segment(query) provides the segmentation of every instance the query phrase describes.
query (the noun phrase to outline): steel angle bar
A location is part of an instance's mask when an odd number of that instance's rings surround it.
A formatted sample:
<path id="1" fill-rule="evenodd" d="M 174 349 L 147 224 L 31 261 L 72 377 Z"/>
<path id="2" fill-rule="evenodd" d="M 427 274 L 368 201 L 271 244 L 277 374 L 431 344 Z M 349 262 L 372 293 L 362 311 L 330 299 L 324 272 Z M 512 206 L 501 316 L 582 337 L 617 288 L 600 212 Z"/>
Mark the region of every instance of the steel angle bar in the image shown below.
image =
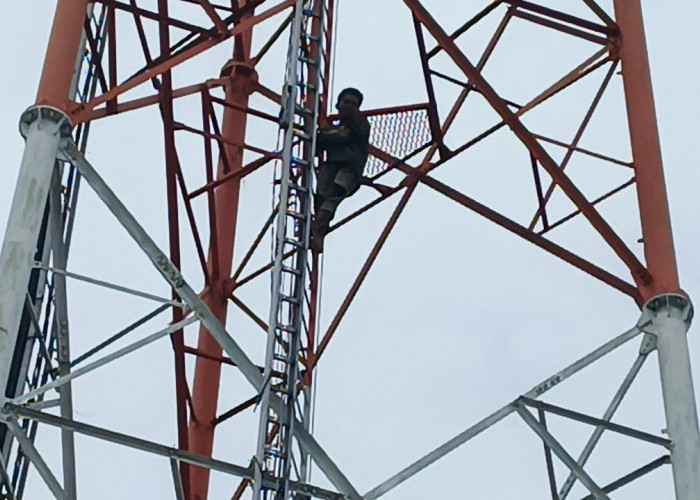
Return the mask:
<path id="1" fill-rule="evenodd" d="M 544 442 L 577 477 L 581 482 L 593 495 L 596 500 L 611 500 L 607 495 L 572 457 L 568 454 L 564 448 L 535 418 L 523 405 L 522 401 L 518 401 L 514 405 L 517 412 L 525 422 Z"/>
<path id="2" fill-rule="evenodd" d="M 407 187 L 407 188 L 379 236 L 368 257 L 335 315 L 325 334 L 321 340 L 315 352 L 310 365 L 312 369 L 316 366 L 320 358 L 329 344 L 335 333 L 343 317 L 351 305 L 365 279 L 369 273 L 381 250 L 415 190 L 417 183 L 413 180 Z"/>
<path id="3" fill-rule="evenodd" d="M 574 253 L 558 245 L 551 240 L 540 236 L 530 231 L 525 227 L 443 183 L 430 176 L 426 176 L 420 179 L 422 183 L 443 194 L 452 200 L 484 217 L 498 225 L 508 230 L 586 273 L 598 279 L 612 287 L 630 296 L 639 304 L 642 300 L 637 287 L 586 260 Z"/>
<path id="4" fill-rule="evenodd" d="M 606 421 L 610 421 L 619 407 L 621 403 L 639 372 L 649 353 L 640 353 L 624 380 L 604 414 L 602 419 Z M 604 426 L 597 426 L 585 446 L 578 459 L 578 464 L 584 466 L 597 445 L 605 430 Z M 574 485 L 576 477 L 571 473 L 562 486 L 559 492 L 559 496 L 560 500 L 565 500 Z"/>
<path id="5" fill-rule="evenodd" d="M 582 29 L 607 35 L 615 34 L 617 30 L 610 27 L 597 24 L 584 18 L 575 16 L 570 14 L 530 2 L 523 0 L 504 0 L 504 3 L 508 4 L 520 10 L 534 12 L 547 18 L 572 25 Z"/>
<path id="6" fill-rule="evenodd" d="M 111 337 L 75 358 L 71 361 L 70 366 L 72 368 L 94 355 L 149 321 L 159 315 L 170 307 L 168 304 L 163 304 L 157 308 L 136 321 L 132 323 Z"/>
<path id="7" fill-rule="evenodd" d="M 560 32 L 586 40 L 590 42 L 605 46 L 608 44 L 608 38 L 594 35 L 584 30 L 577 29 L 565 24 L 559 23 L 545 17 L 524 12 L 519 10 L 515 10 L 513 16 L 517 17 L 535 24 L 555 30 Z"/>
<path id="8" fill-rule="evenodd" d="M 230 38 L 237 36 L 256 25 L 292 6 L 294 0 L 287 0 L 255 16 L 244 19 L 231 28 L 225 37 L 209 38 L 204 39 L 196 45 L 189 47 L 167 59 L 162 61 L 135 75 L 119 85 L 112 88 L 107 92 L 87 102 L 73 118 L 74 123 L 82 122 L 87 119 L 90 112 L 98 106 L 114 99 L 122 94 L 183 63 Z"/>
<path id="9" fill-rule="evenodd" d="M 419 0 L 404 0 L 404 2 L 427 29 L 469 80 L 476 85 L 480 92 L 493 108 L 508 125 L 519 140 L 535 155 L 542 166 L 557 183 L 574 204 L 581 209 L 584 216 L 627 267 L 638 285 L 649 285 L 652 275 L 609 224 L 589 202 L 577 186 L 564 172 L 560 171 L 557 165 L 545 149 L 540 145 L 521 121 L 509 108 L 500 96 L 454 42 L 449 37 Z"/>
<path id="10" fill-rule="evenodd" d="M 516 410 L 512 403 L 503 407 L 438 447 L 365 494 L 363 500 L 373 500 L 381 496 L 424 469 L 487 429 L 499 422 Z M 643 328 L 647 326 L 650 322 L 645 322 L 626 331 L 552 376 L 548 378 L 525 393 L 525 397 L 534 398 L 547 392 L 557 385 L 629 341 L 641 333 Z"/>
<path id="11" fill-rule="evenodd" d="M 544 410 L 551 413 L 587 424 L 601 426 L 605 427 L 607 430 L 638 439 L 662 446 L 671 449 L 672 443 L 670 439 L 664 438 L 635 429 L 610 422 L 597 418 L 550 404 L 540 401 L 524 397 L 522 397 L 518 400 L 524 405 Z"/>
<path id="12" fill-rule="evenodd" d="M 492 0 L 490 4 L 468 21 L 450 35 L 451 40 L 455 40 L 483 19 L 503 2 L 503 0 Z M 431 58 L 437 55 L 443 49 L 442 46 L 438 45 L 428 52 L 428 57 Z"/>
<path id="13" fill-rule="evenodd" d="M 54 275 L 54 317 L 53 330 L 58 346 L 57 351 L 58 373 L 59 377 L 64 377 L 70 373 L 70 331 L 69 326 L 66 281 L 65 275 Z M 53 243 L 52 255 L 54 264 L 59 267 L 65 268 L 67 264 L 67 247 L 62 236 L 62 229 L 63 221 L 60 196 L 61 182 L 56 171 L 54 171 L 49 194 L 50 220 Z M 77 487 L 76 476 L 75 445 L 73 432 L 62 430 L 61 434 L 62 448 L 63 484 L 67 499 L 75 500 Z M 60 391 L 60 413 L 63 418 L 73 418 L 73 400 L 71 383 L 66 383 Z"/>
<path id="14" fill-rule="evenodd" d="M 24 454 L 32 463 L 53 494 L 56 499 L 63 500 L 69 500 L 65 492 L 52 472 L 30 439 L 26 435 L 17 422 L 16 417 L 10 417 L 5 422 L 9 430 L 17 440 Z"/>
<path id="15" fill-rule="evenodd" d="M 547 444 L 543 442 L 546 466 L 550 491 L 553 500 L 560 500 L 556 488 L 556 476 L 555 474 L 551 448 Z M 538 418 L 543 429 L 547 430 L 546 414 L 543 409 L 538 409 Z"/>
<path id="16" fill-rule="evenodd" d="M 198 295 L 187 283 L 178 270 L 145 231 L 124 205 L 70 140 L 62 141 L 61 149 L 71 163 L 78 169 L 85 180 L 152 262 L 158 270 L 199 319 L 212 336 L 237 366 L 251 385 L 259 392 L 263 389 L 263 378 L 256 366 L 228 333 L 220 322 Z M 302 447 L 307 450 L 330 481 L 337 489 L 354 499 L 361 499 L 360 495 L 338 467 L 309 433 L 303 429 L 303 425 L 294 426 L 299 430 L 295 435 Z M 271 399 L 271 405 L 275 411 L 280 411 L 283 403 L 279 398 L 275 397 Z"/>
<path id="17" fill-rule="evenodd" d="M 593 0 L 582 0 L 609 28 L 616 28 L 615 21 Z"/>
<path id="18" fill-rule="evenodd" d="M 44 266 L 41 262 L 36 262 L 34 267 L 41 269 L 70 278 L 107 288 L 148 299 L 170 305 L 182 308 L 186 308 L 185 304 L 176 301 L 133 289 L 89 277 L 48 266 Z"/>
<path id="19" fill-rule="evenodd" d="M 180 470 L 179 460 L 171 456 L 170 461 L 171 470 L 173 478 L 175 492 L 175 496 L 176 500 L 186 500 Z"/>
<path id="20" fill-rule="evenodd" d="M 618 61 L 613 61 L 608 70 L 595 95 L 591 104 L 585 114 L 583 119 L 576 132 L 570 144 L 567 148 L 565 155 L 559 164 L 559 168 L 563 170 L 567 167 L 574 153 L 574 148 L 577 147 L 593 116 L 598 107 L 603 96 L 608 88 L 610 82 L 618 66 Z M 557 184 L 552 181 L 546 191 L 544 203 L 548 202 L 552 195 Z M 541 211 L 538 211 L 528 229 L 532 230 L 537 221 L 541 215 Z M 591 203 L 595 205 L 595 201 Z"/>
<path id="21" fill-rule="evenodd" d="M 3 484 L 6 489 L 6 493 L 8 496 L 8 500 L 15 500 L 14 492 L 11 480 L 8 473 L 7 464 L 2 453 L 0 453 L 0 480 L 1 478 L 0 486 L 0 490 Z"/>
<path id="22" fill-rule="evenodd" d="M 195 317 L 190 317 L 146 337 L 100 359 L 75 370 L 70 373 L 11 400 L 12 404 L 22 404 L 27 402 L 39 395 L 43 394 L 52 389 L 57 388 L 83 375 L 122 357 L 158 340 L 192 323 L 199 320 Z"/>
<path id="23" fill-rule="evenodd" d="M 252 479 L 253 471 L 251 467 L 244 467 L 219 460 L 170 447 L 132 436 L 115 432 L 102 428 L 14 405 L 8 403 L 4 409 L 5 413 L 10 415 L 9 420 L 14 422 L 18 417 L 24 418 L 63 429 L 68 429 L 81 434 L 168 458 L 174 460 L 244 478 Z M 313 492 L 315 497 L 330 500 L 342 500 L 346 497 L 342 494 L 311 485 L 292 482 L 292 486 L 295 491 L 306 492 Z"/>
<path id="24" fill-rule="evenodd" d="M 59 399 L 53 399 L 51 400 L 43 400 L 27 403 L 25 407 L 37 410 L 42 410 L 56 407 L 60 406 L 61 400 Z"/>
<path id="25" fill-rule="evenodd" d="M 671 464 L 671 455 L 665 455 L 653 461 L 646 465 L 641 467 L 604 487 L 603 490 L 607 493 L 614 491 L 642 476 L 666 464 Z M 581 500 L 595 500 L 591 494 Z"/>

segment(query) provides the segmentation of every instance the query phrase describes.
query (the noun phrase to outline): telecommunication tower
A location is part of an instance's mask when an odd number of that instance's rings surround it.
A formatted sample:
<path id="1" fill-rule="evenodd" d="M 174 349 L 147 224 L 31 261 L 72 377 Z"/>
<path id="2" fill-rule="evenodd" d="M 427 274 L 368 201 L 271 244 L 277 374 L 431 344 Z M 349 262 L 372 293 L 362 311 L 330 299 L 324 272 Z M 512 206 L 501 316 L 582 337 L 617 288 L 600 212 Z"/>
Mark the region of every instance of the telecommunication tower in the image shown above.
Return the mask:
<path id="1" fill-rule="evenodd" d="M 362 190 L 366 194 L 331 227 L 331 238 L 342 238 L 347 225 L 398 199 L 369 254 L 327 326 L 320 320 L 324 257 L 310 250 L 317 129 L 333 121 L 335 32 L 344 17 L 337 0 L 59 0 L 36 101 L 19 119 L 26 145 L 0 257 L 0 382 L 4 387 L 0 417 L 0 498 L 21 499 L 34 483 L 58 499 L 85 498 L 84 437 L 145 452 L 170 467 L 167 487 L 172 499 L 378 499 L 508 417 L 516 416 L 544 445 L 543 483 L 553 499 L 573 498 L 577 487 L 592 499 L 608 499 L 660 466 L 671 467 L 676 500 L 694 500 L 700 490 L 700 436 L 686 335 L 694 310 L 679 284 L 658 135 L 640 0 L 541 2 L 502 0 L 449 3 L 423 0 L 396 1 L 397 19 L 410 18 L 418 65 L 410 85 L 420 85 L 423 99 L 398 106 L 372 106 L 365 110 L 373 128 Z M 571 363 L 371 489 L 363 491 L 313 432 L 317 368 L 362 286 L 417 188 L 436 192 L 626 296 L 642 310 L 633 327 Z M 73 405 L 91 377 L 169 340 L 174 370 L 162 375 L 174 385 L 173 418 L 155 425 L 176 430 L 177 444 L 83 421 Z M 81 213 L 97 206 L 117 223 L 108 240 L 131 242 L 169 291 L 169 297 L 145 291 L 153 284 L 144 274 L 142 286 L 127 286 L 100 273 L 127 268 L 131 257 L 107 264 L 97 259 L 92 276 L 73 270 L 72 243 L 79 237 Z M 439 168 L 455 164 L 496 138 L 516 144 L 523 156 L 500 153 L 529 176 L 527 189 L 519 184 L 518 203 L 487 202 L 436 177 Z M 630 370 L 603 414 L 592 415 L 546 401 L 550 391 L 631 340 L 641 346 Z M 566 71 L 546 70 L 555 64 L 544 56 L 539 72 L 552 80 L 535 92 L 525 84 L 517 96 L 488 68 L 494 58 L 513 60 L 523 55 L 502 50 L 508 39 L 527 36 L 534 29 L 586 56 L 565 60 Z M 102 166 L 88 139 L 103 125 L 133 115 L 130 125 L 149 151 L 162 147 L 164 167 L 162 218 L 142 208 L 161 194 L 138 176 L 148 175 L 136 147 L 117 173 Z M 658 356 L 667 434 L 651 433 L 613 420 L 648 356 Z M 662 449 L 657 458 L 605 483 L 587 466 L 603 435 L 618 434 Z M 91 337 L 83 322 L 95 304 L 71 298 L 72 282 L 125 295 L 144 304 L 135 320 L 117 305 L 99 323 L 110 335 Z M 583 135 L 612 127 L 594 119 L 604 106 L 625 110 L 629 160 L 584 146 Z M 583 449 L 570 449 L 547 427 L 548 416 L 579 422 L 585 436 Z M 572 224 L 611 253 L 605 265 L 595 261 L 575 239 L 557 236 Z M 572 118 L 566 105 L 546 106 L 581 86 L 591 92 L 581 117 Z M 225 497 L 211 491 L 212 474 L 224 473 Z M 638 252 L 625 225 L 639 225 L 643 252 Z M 619 199 L 625 207 L 622 221 L 604 207 Z M 125 379 L 115 377 L 100 391 L 114 395 Z M 50 446 L 38 444 L 49 429 L 59 429 Z M 244 459 L 215 459 L 231 447 Z M 124 414 L 143 415 L 144 409 L 124 403 Z M 571 171 L 581 164 L 598 166 L 582 176 Z M 480 128 L 483 108 L 494 121 Z M 556 470 L 566 470 L 567 478 L 558 481 Z M 130 489 L 134 499 L 149 496 Z M 474 134 L 464 133 L 465 118 Z M 150 120 L 160 121 L 157 135 Z"/>

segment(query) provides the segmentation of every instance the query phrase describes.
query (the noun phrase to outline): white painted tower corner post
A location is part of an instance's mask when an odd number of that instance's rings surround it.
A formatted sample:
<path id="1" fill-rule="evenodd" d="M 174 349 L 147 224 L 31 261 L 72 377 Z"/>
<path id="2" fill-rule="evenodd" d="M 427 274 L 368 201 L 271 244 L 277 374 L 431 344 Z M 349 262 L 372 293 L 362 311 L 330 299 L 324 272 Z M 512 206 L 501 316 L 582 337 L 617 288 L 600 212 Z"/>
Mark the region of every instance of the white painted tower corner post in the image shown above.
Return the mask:
<path id="1" fill-rule="evenodd" d="M 71 134 L 71 124 L 64 113 L 51 107 L 35 106 L 26 111 L 21 118 L 20 129 L 27 140 L 0 254 L 0 386 L 2 390 L 0 403 L 5 404 L 6 391 L 20 323 L 41 225 L 60 141 Z"/>
<path id="2" fill-rule="evenodd" d="M 688 298 L 679 294 L 665 294 L 654 297 L 645 304 L 643 312 L 652 322 L 648 330 L 657 336 L 657 344 L 660 372 L 668 434 L 672 442 L 671 459 L 677 500 L 697 500 L 700 496 L 700 434 L 696 401 L 692 376 L 687 334 L 693 315 L 693 306 Z"/>

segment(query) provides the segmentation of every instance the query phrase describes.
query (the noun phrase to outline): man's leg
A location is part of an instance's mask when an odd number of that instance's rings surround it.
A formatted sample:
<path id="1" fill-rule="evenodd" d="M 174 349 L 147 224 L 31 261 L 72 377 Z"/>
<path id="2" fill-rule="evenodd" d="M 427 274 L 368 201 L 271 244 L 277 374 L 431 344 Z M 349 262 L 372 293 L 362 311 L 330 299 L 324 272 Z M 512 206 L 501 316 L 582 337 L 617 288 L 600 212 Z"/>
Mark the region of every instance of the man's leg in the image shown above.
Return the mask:
<path id="1" fill-rule="evenodd" d="M 338 206 L 344 197 L 347 196 L 347 192 L 343 185 L 339 184 L 337 179 L 339 172 L 339 168 L 331 164 L 327 164 L 320 169 L 317 176 L 317 192 L 315 208 L 315 215 L 311 230 L 313 239 L 311 248 L 319 253 L 323 251 L 323 244 L 324 238 L 329 229 L 329 225 L 334 216 Z"/>
<path id="2" fill-rule="evenodd" d="M 311 248 L 319 253 L 323 251 L 323 239 L 328 229 L 330 221 L 333 217 L 335 210 L 333 200 L 336 195 L 336 187 L 334 181 L 335 176 L 338 170 L 337 166 L 331 163 L 327 163 L 321 165 L 317 171 L 316 180 L 316 190 L 314 202 L 314 210 L 315 214 L 311 229 Z"/>
<path id="3" fill-rule="evenodd" d="M 318 252 L 323 252 L 323 244 L 324 238 L 329 228 L 330 223 L 335 214 L 337 207 L 344 197 L 345 193 L 341 186 L 335 185 L 332 194 L 327 192 L 315 215 L 311 231 L 313 237 L 312 244 L 312 248 Z"/>

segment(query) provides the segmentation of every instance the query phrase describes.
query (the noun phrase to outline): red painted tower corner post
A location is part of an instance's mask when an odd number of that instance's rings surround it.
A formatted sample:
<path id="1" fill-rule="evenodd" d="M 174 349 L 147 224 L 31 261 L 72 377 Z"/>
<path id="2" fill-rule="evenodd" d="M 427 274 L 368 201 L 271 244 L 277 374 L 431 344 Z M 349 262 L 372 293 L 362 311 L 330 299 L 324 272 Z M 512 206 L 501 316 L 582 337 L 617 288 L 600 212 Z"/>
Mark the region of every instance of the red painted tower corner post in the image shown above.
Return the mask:
<path id="1" fill-rule="evenodd" d="M 673 443 L 671 458 L 677 500 L 697 499 L 700 492 L 700 435 L 688 344 L 686 336 L 692 317 L 692 303 L 680 291 L 656 117 L 640 0 L 615 0 L 616 19 L 621 32 L 620 53 L 639 203 L 645 255 L 652 282 L 640 290 L 646 301 L 643 311 L 642 321 L 652 320 L 649 329 L 657 338 L 660 371 L 668 433 Z"/>
<path id="2" fill-rule="evenodd" d="M 222 126 L 222 135 L 228 142 L 223 146 L 225 157 L 219 160 L 217 177 L 220 178 L 243 167 L 243 146 L 246 136 L 247 114 L 244 110 L 248 109 L 250 96 L 256 86 L 258 76 L 250 63 L 252 29 L 236 39 L 233 59 L 222 69 L 222 75 L 230 78 L 225 88 L 226 102 L 235 105 L 225 109 Z M 240 185 L 240 177 L 225 182 L 215 189 L 215 230 L 210 239 L 209 272 L 211 279 L 210 289 L 203 300 L 223 325 L 227 323 L 227 303 L 226 284 L 231 274 L 235 237 Z M 211 359 L 201 357 L 197 359 L 192 397 L 194 413 L 189 426 L 190 451 L 205 456 L 212 456 L 215 427 L 221 372 L 221 362 L 213 360 L 222 356 L 222 348 L 211 336 L 206 329 L 202 328 L 199 335 L 198 351 Z M 205 500 L 208 494 L 210 470 L 191 466 L 190 471 L 191 496 L 193 500 Z"/>

